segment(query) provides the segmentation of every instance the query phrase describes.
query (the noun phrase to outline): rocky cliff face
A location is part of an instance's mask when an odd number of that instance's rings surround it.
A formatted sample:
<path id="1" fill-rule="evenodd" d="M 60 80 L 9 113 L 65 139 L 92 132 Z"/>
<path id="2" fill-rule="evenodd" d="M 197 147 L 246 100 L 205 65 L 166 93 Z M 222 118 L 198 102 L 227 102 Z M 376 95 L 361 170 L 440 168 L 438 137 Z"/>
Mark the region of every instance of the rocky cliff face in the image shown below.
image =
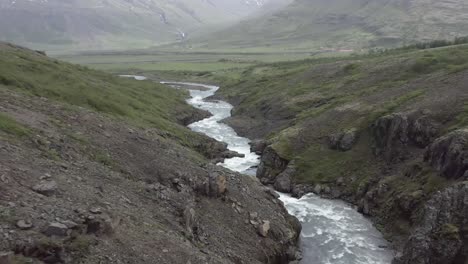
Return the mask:
<path id="1" fill-rule="evenodd" d="M 451 179 L 461 179 L 468 180 L 468 129 L 460 129 L 436 140 L 427 150 L 423 159 L 437 170 L 445 177 Z"/>
<path id="2" fill-rule="evenodd" d="M 410 236 L 402 254 L 395 262 L 399 264 L 426 264 L 445 263 L 449 264 L 464 263 L 468 260 L 468 234 L 467 230 L 468 220 L 468 182 L 462 182 L 455 185 L 435 194 L 424 206 L 421 212 L 417 213 L 416 226 Z"/>
<path id="3" fill-rule="evenodd" d="M 371 128 L 374 142 L 374 154 L 382 157 L 388 161 L 395 161 L 395 159 L 404 159 L 408 157 L 409 147 L 414 147 L 423 148 L 433 141 L 438 131 L 438 126 L 435 122 L 431 120 L 429 116 L 423 113 L 417 112 L 412 112 L 410 113 L 394 113 L 380 118 L 373 123 Z"/>
<path id="4" fill-rule="evenodd" d="M 422 264 L 443 263 L 464 263 L 467 259 L 468 242 L 466 232 L 466 221 L 468 200 L 467 196 L 468 186 L 467 181 L 468 165 L 468 134 L 466 129 L 460 129 L 437 138 L 435 136 L 441 132 L 436 122 L 427 114 L 412 112 L 410 113 L 396 113 L 379 118 L 370 128 L 373 139 L 373 153 L 386 164 L 400 164 L 409 159 L 419 165 L 404 165 L 405 177 L 415 178 L 422 177 L 423 166 L 429 166 L 444 178 L 457 181 L 451 186 L 436 192 L 428 192 L 422 187 L 409 191 L 402 191 L 400 186 L 393 186 L 388 176 L 374 177 L 368 181 L 360 183 L 357 189 L 351 190 L 348 184 L 353 184 L 353 179 L 339 178 L 334 182 L 311 185 L 295 183 L 296 166 L 294 160 L 290 161 L 281 158 L 270 145 L 265 150 L 257 176 L 262 182 L 273 185 L 276 190 L 283 192 L 291 192 L 296 196 L 301 196 L 310 191 L 328 198 L 340 198 L 358 205 L 361 212 L 372 217 L 382 225 L 391 226 L 395 218 L 409 219 L 411 235 L 398 237 L 393 233 L 393 239 L 401 249 L 399 256 L 394 263 L 418 263 Z M 347 133 L 333 134 L 328 139 L 328 146 L 340 152 L 351 148 L 341 148 L 341 141 Z M 393 231 L 386 230 L 391 237 Z"/>

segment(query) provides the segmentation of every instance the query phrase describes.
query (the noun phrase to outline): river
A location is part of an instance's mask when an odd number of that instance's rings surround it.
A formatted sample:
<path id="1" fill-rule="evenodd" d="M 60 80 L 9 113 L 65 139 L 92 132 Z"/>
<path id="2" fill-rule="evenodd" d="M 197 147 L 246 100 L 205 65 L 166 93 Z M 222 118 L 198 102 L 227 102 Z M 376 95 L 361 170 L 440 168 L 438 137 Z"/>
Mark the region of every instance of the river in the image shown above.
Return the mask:
<path id="1" fill-rule="evenodd" d="M 304 195 L 300 200 L 285 194 L 280 194 L 280 198 L 289 212 L 300 220 L 303 228 L 300 241 L 303 254 L 302 264 L 390 264 L 393 258 L 393 253 L 389 248 L 389 244 L 367 218 L 357 212 L 355 208 L 342 201 L 323 199 L 313 194 Z M 225 160 L 221 165 L 234 171 L 249 175 L 255 175 L 255 167 L 259 162 L 259 156 L 250 152 L 249 140 L 239 136 L 231 127 L 219 121 L 231 116 L 232 105 L 223 101 L 206 99 L 214 94 L 220 87 L 201 84 L 175 82 L 162 82 L 177 88 L 189 88 L 191 98 L 186 101 L 193 106 L 211 112 L 213 116 L 189 125 L 192 130 L 202 133 L 228 144 L 228 149 L 244 154 L 244 158 L 237 157 Z M 144 76 L 126 76 L 141 80 Z"/>

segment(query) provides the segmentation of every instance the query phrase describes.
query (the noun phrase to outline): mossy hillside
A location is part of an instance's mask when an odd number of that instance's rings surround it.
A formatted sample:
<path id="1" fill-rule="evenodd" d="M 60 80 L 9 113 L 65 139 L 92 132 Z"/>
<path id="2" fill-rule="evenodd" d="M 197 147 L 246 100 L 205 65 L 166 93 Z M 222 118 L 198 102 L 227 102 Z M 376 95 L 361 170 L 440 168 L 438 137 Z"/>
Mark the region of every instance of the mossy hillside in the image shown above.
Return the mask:
<path id="1" fill-rule="evenodd" d="M 52 59 L 36 52 L 7 44 L 0 44 L 0 83 L 4 89 L 25 93 L 29 95 L 50 98 L 77 107 L 83 107 L 106 114 L 113 117 L 129 121 L 135 125 L 146 127 L 153 127 L 168 132 L 181 142 L 187 145 L 191 145 L 193 140 L 197 140 L 198 135 L 190 131 L 177 123 L 179 115 L 183 115 L 193 111 L 191 107 L 185 103 L 186 93 L 149 81 L 139 81 L 117 77 L 110 74 L 71 64 Z"/>
<path id="2" fill-rule="evenodd" d="M 0 114 L 0 131 L 1 131 L 7 134 L 19 137 L 23 137 L 28 135 L 30 134 L 30 130 L 19 123 L 13 118 L 5 114 L 1 113 Z"/>
<path id="3" fill-rule="evenodd" d="M 380 117 L 391 113 L 416 109 L 427 109 L 446 118 L 454 118 L 448 122 L 454 127 L 461 127 L 466 121 L 466 102 L 468 95 L 458 80 L 468 68 L 468 45 L 422 50 L 395 50 L 382 53 L 356 56 L 345 58 L 332 58 L 260 65 L 241 71 L 241 82 L 236 75 L 225 74 L 220 93 L 232 102 L 237 103 L 234 114 L 240 116 L 259 117 L 273 124 L 286 111 L 293 117 L 288 128 L 274 131 L 268 135 L 258 135 L 267 138 L 280 156 L 288 160 L 295 160 L 297 182 L 312 184 L 327 184 L 334 183 L 340 178 L 353 179 L 352 183 L 344 188 L 351 193 L 356 193 L 358 188 L 377 178 L 383 177 L 382 168 L 386 167 L 385 163 L 372 153 L 373 140 L 370 128 L 372 123 Z M 382 201 L 390 206 L 396 206 L 391 195 L 408 196 L 421 189 L 424 197 L 448 184 L 446 180 L 440 177 L 429 167 L 415 177 L 407 177 L 399 173 L 390 171 L 386 175 L 391 190 Z M 359 139 L 351 151 L 343 152 L 330 149 L 327 144 L 328 136 L 339 131 L 345 131 L 354 128 L 359 131 Z M 408 162 L 419 162 L 417 156 L 409 158 Z M 266 105 L 270 105 L 267 110 L 261 108 Z M 404 170 L 404 165 L 397 170 Z"/>

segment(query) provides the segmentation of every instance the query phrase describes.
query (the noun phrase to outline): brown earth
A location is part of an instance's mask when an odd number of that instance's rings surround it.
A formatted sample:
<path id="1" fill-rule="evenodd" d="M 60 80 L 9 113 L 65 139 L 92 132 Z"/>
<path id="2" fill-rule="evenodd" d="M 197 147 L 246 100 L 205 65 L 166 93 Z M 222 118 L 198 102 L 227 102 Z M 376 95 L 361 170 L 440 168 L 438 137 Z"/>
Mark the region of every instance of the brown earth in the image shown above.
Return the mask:
<path id="1" fill-rule="evenodd" d="M 206 157 L 173 141 L 171 134 L 155 128 L 140 128 L 118 119 L 88 110 L 2 88 L 0 92 L 0 112 L 12 118 L 30 132 L 26 135 L 19 137 L 0 130 L 0 250 L 2 263 L 65 263 L 285 263 L 292 260 L 296 250 L 295 244 L 300 228 L 295 219 L 288 215 L 280 201 L 256 180 L 212 165 Z M 263 221 L 269 221 L 271 227 L 264 237 L 257 232 Z M 207 139 L 199 144 L 202 149 L 213 142 Z"/>

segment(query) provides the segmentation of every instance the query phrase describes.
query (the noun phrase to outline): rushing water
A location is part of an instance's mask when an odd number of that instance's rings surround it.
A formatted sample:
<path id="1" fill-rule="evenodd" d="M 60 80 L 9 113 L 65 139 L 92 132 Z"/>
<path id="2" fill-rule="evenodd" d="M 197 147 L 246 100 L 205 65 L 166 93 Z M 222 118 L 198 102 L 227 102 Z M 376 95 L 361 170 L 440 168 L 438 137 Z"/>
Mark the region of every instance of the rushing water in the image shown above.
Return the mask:
<path id="1" fill-rule="evenodd" d="M 387 248 L 388 244 L 382 237 L 369 220 L 360 214 L 352 206 L 340 201 L 323 199 L 313 194 L 306 195 L 300 199 L 296 199 L 284 194 L 280 194 L 280 198 L 289 212 L 301 221 L 303 229 L 301 235 L 301 246 L 303 253 L 302 264 L 386 264 L 391 263 L 393 252 Z M 228 144 L 228 149 L 244 154 L 245 158 L 238 158 L 226 159 L 221 165 L 232 170 L 251 175 L 255 173 L 254 166 L 258 165 L 259 161 L 258 155 L 251 153 L 248 139 L 238 136 L 232 128 L 220 121 L 231 115 L 232 106 L 224 101 L 204 100 L 216 92 L 219 87 L 207 85 L 190 83 L 168 82 L 173 87 L 185 86 L 192 87 L 199 87 L 190 89 L 191 98 L 187 101 L 193 106 L 211 112 L 213 116 L 189 125 L 192 130 L 203 133 L 211 137 Z"/>

